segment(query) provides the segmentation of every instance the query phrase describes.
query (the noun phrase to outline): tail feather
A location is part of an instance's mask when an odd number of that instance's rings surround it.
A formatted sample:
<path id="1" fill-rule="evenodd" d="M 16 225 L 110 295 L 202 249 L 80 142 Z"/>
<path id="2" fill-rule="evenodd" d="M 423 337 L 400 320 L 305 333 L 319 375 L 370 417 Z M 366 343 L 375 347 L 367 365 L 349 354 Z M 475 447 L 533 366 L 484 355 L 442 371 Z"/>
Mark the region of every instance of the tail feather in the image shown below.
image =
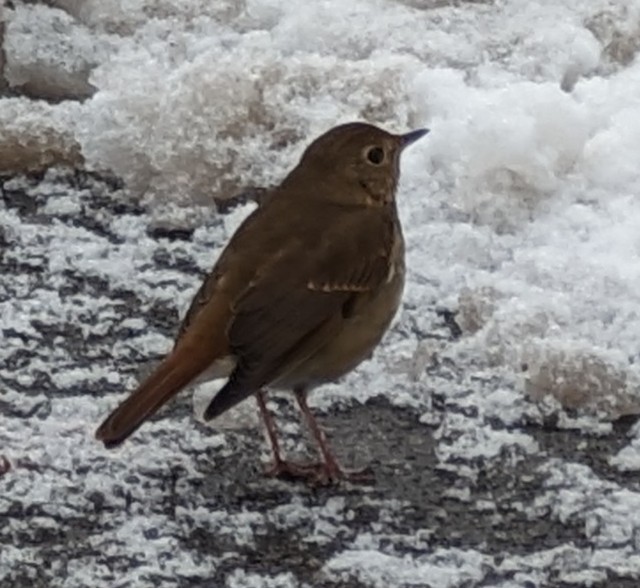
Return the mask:
<path id="1" fill-rule="evenodd" d="M 218 392 L 209 403 L 203 415 L 204 420 L 208 421 L 216 418 L 242 401 L 254 393 L 258 388 L 239 387 L 233 373 L 227 382 Z"/>
<path id="2" fill-rule="evenodd" d="M 138 388 L 109 415 L 96 431 L 96 438 L 102 441 L 106 447 L 114 447 L 121 443 L 134 432 L 148 418 L 180 391 L 207 369 L 212 362 L 211 354 L 199 352 L 188 346 L 178 346 Z"/>

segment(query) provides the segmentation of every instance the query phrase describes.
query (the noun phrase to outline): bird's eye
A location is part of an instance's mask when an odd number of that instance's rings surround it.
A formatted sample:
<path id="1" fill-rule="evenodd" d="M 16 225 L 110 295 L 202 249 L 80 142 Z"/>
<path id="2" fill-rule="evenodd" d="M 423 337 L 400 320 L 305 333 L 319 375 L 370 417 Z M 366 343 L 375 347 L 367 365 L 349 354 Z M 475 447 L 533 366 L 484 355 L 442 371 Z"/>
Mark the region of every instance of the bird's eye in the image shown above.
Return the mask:
<path id="1" fill-rule="evenodd" d="M 368 149 L 366 153 L 366 157 L 369 162 L 375 165 L 380 165 L 384 161 L 385 155 L 384 150 L 380 147 L 375 146 Z"/>

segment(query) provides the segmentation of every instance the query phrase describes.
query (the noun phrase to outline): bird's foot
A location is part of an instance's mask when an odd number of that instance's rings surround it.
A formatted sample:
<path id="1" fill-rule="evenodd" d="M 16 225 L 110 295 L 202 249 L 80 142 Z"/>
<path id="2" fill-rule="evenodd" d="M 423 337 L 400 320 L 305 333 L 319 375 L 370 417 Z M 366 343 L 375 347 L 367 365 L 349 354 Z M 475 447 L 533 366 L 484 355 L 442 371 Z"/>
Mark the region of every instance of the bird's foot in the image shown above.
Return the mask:
<path id="1" fill-rule="evenodd" d="M 309 481 L 323 464 L 315 462 L 303 463 L 281 459 L 275 461 L 265 469 L 265 475 L 272 477 L 290 480 L 298 480 Z"/>
<path id="2" fill-rule="evenodd" d="M 374 481 L 373 471 L 368 467 L 356 470 L 342 468 L 336 461 L 326 462 L 315 462 L 301 463 L 284 460 L 280 460 L 272 464 L 265 472 L 267 476 L 290 480 L 301 480 L 312 486 L 326 486 L 345 481 L 360 484 L 367 484 Z"/>
<path id="3" fill-rule="evenodd" d="M 344 481 L 356 484 L 370 484 L 376 480 L 372 469 L 368 466 L 358 469 L 348 469 L 341 466 L 335 461 L 320 463 L 317 472 L 316 485 L 326 486 Z"/>

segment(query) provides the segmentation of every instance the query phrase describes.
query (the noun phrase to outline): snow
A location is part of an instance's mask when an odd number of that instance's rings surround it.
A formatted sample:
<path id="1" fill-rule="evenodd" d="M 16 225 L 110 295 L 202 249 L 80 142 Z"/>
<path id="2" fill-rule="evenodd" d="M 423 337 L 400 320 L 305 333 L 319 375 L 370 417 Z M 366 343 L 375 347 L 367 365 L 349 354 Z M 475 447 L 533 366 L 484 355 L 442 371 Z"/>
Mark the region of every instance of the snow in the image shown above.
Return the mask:
<path id="1" fill-rule="evenodd" d="M 328 572 L 340 578 L 340 572 L 348 572 L 343 577 L 356 577 L 367 586 L 382 588 L 389 585 L 410 586 L 420 585 L 427 578 L 434 585 L 450 588 L 467 585 L 471 582 L 479 582 L 483 577 L 482 566 L 484 558 L 479 553 L 461 553 L 457 550 L 440 550 L 418 561 L 407 558 L 382 554 L 376 550 L 362 550 L 343 554 L 328 563 Z"/>
<path id="2" fill-rule="evenodd" d="M 640 410 L 640 198 L 640 0 L 607 0 L 462 2 L 398 1 L 172 0 L 59 0 L 4 7 L 4 78 L 14 95 L 0 97 L 1 253 L 0 450 L 13 469 L 0 477 L 0 511 L 7 525 L 0 533 L 0 582 L 52 585 L 181 585 L 213 577 L 227 587 L 331 586 L 350 581 L 365 586 L 475 586 L 523 587 L 560 583 L 600 586 L 614 576 L 636 581 L 640 573 L 637 473 L 640 466 L 640 427 L 622 430 L 615 420 Z M 439 495 L 410 493 L 411 476 L 373 500 L 372 522 L 361 523 L 351 491 L 319 498 L 259 476 L 265 452 L 249 402 L 210 426 L 195 420 L 216 387 L 204 386 L 171 414 L 142 428 L 131 442 L 108 454 L 91 439 L 95 425 L 148 366 L 171 347 L 171 334 L 206 271 L 255 203 L 242 205 L 218 217 L 211 201 L 280 181 L 312 138 L 334 125 L 357 118 L 399 132 L 426 125 L 432 132 L 404 154 L 398 199 L 407 245 L 408 280 L 402 310 L 376 356 L 341 382 L 326 386 L 311 397 L 311 406 L 328 411 L 387 399 L 391 415 L 412 415 L 413 425 L 397 434 L 428 453 L 406 469 L 417 476 L 431 465 L 440 477 Z M 518 536 L 522 516 L 534 526 L 548 519 L 560 542 L 512 548 L 487 537 L 444 541 L 438 525 L 460 526 L 451 502 L 495 516 L 500 532 Z M 79 180 L 49 165 L 66 165 L 120 177 L 125 187 Z M 286 422 L 290 409 L 277 398 L 286 450 L 300 452 L 306 446 L 298 426 Z M 503 496 L 482 486 L 497 471 L 511 477 Z M 183 241 L 154 236 L 156 227 L 191 230 Z M 308 542 L 317 550 L 310 577 L 302 576 L 304 548 Z M 602 462 L 580 458 L 600 440 L 608 442 Z M 437 309 L 454 312 L 461 336 L 452 336 Z M 283 533 L 291 536 L 284 564 L 276 549 Z M 380 424 L 353 432 L 364 445 Z M 55 546 L 55 533 L 71 546 L 64 558 Z M 549 422 L 564 441 L 546 442 Z M 420 500 L 428 513 L 407 523 Z M 380 464 L 397 459 L 392 441 Z M 49 556 L 59 560 L 46 571 L 40 563 Z M 239 480 L 222 481 L 231 465 Z M 255 549 L 267 553 L 257 568 Z"/>

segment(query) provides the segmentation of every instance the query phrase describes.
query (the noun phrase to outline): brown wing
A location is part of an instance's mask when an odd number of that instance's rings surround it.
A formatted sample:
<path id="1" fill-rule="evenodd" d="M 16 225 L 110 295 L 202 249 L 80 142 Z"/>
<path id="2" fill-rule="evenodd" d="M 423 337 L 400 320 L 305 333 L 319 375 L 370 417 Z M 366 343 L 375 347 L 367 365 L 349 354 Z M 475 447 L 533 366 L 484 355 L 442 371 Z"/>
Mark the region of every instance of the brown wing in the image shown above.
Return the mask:
<path id="1" fill-rule="evenodd" d="M 224 288 L 232 300 L 245 289 L 247 282 L 251 280 L 256 268 L 262 267 L 268 263 L 279 243 L 286 239 L 287 235 L 279 221 L 283 213 L 279 202 L 272 202 L 268 205 L 264 205 L 272 193 L 266 190 L 261 197 L 260 206 L 243 221 L 220 256 L 211 272 L 207 275 L 193 299 L 180 325 L 175 341 L 176 346 L 195 322 L 196 317 L 208 307 L 219 292 L 220 281 L 224 279 Z"/>
<path id="2" fill-rule="evenodd" d="M 212 298 L 216 288 L 220 275 L 215 267 L 214 270 L 206 276 L 204 280 L 193 299 L 190 306 L 185 315 L 180 325 L 175 341 L 175 345 L 178 344 L 194 321 L 195 318 L 200 311 L 205 308 Z"/>
<path id="3" fill-rule="evenodd" d="M 335 222 L 329 225 L 318 223 L 325 227 L 323 232 L 309 231 L 306 240 L 289 240 L 287 248 L 279 250 L 271 259 L 267 271 L 259 272 L 232 305 L 233 316 L 228 331 L 230 349 L 238 361 L 236 369 L 225 386 L 214 399 L 205 413 L 205 418 L 214 418 L 261 387 L 277 380 L 314 353 L 340 330 L 347 308 L 352 305 L 354 297 L 362 296 L 380 287 L 388 277 L 394 238 L 394 220 L 381 209 L 349 209 L 341 211 Z"/>

